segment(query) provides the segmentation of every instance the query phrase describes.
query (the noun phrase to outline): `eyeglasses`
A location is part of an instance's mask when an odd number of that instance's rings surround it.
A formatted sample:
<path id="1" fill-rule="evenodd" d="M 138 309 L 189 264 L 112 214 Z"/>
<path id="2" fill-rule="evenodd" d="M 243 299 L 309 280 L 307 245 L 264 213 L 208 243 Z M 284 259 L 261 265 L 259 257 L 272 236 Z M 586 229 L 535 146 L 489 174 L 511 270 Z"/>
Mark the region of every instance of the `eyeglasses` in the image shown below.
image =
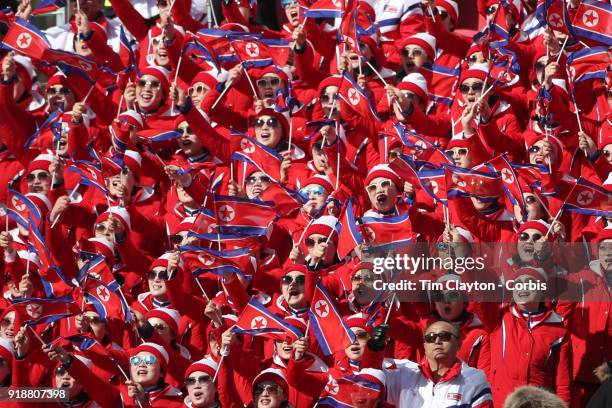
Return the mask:
<path id="1" fill-rule="evenodd" d="M 1 327 L 5 328 L 10 326 L 13 325 L 13 321 L 7 318 L 5 318 L 1 320 L 0 325 Z"/>
<path id="2" fill-rule="evenodd" d="M 529 234 L 525 232 L 523 232 L 518 236 L 519 241 L 524 242 L 526 242 L 530 240 L 531 237 L 532 242 L 535 242 L 540 240 L 543 236 L 542 234 L 536 233 L 532 235 Z"/>
<path id="3" fill-rule="evenodd" d="M 534 154 L 539 152 L 541 151 L 541 147 L 537 145 L 534 145 L 530 147 L 528 151 L 530 154 Z"/>
<path id="4" fill-rule="evenodd" d="M 333 99 L 336 99 L 337 95 L 337 93 L 332 93 L 328 94 L 324 93 L 319 96 L 319 99 L 322 104 L 327 104 L 333 101 Z"/>
<path id="5" fill-rule="evenodd" d="M 354 333 L 357 340 L 364 340 L 368 339 L 369 335 L 368 335 L 367 331 L 362 330 Z"/>
<path id="6" fill-rule="evenodd" d="M 305 243 L 307 247 L 312 247 L 316 244 L 320 244 L 325 243 L 327 242 L 327 238 L 323 237 L 316 240 L 311 238 L 307 238 L 305 239 Z"/>
<path id="7" fill-rule="evenodd" d="M 129 168 L 125 167 L 121 169 L 121 175 L 125 176 L 129 175 L 131 171 L 130 170 Z"/>
<path id="8" fill-rule="evenodd" d="M 58 88 L 50 87 L 46 89 L 47 95 L 52 96 L 57 94 L 66 95 L 69 93 L 70 93 L 70 89 L 68 87 L 64 87 Z"/>
<path id="9" fill-rule="evenodd" d="M 279 86 L 281 82 L 280 78 L 276 77 L 270 77 L 268 78 L 262 78 L 256 81 L 257 86 L 261 88 L 274 87 L 275 87 Z"/>
<path id="10" fill-rule="evenodd" d="M 315 197 L 322 196 L 325 192 L 326 190 L 322 187 L 313 187 L 306 189 L 302 189 L 299 191 L 301 195 L 308 197 L 312 195 L 313 196 L 317 196 Z"/>
<path id="11" fill-rule="evenodd" d="M 358 274 L 351 276 L 351 281 L 354 282 L 359 282 L 370 283 L 374 282 L 374 277 L 370 275 L 356 275 Z"/>
<path id="12" fill-rule="evenodd" d="M 159 271 L 159 272 L 151 270 L 147 274 L 148 281 L 149 280 L 154 280 L 158 279 L 160 280 L 167 281 L 168 279 L 168 275 L 167 271 Z"/>
<path id="13" fill-rule="evenodd" d="M 29 182 L 34 182 L 36 178 L 37 179 L 42 182 L 47 181 L 50 177 L 49 173 L 45 172 L 41 172 L 37 173 L 31 173 L 26 176 L 26 181 Z"/>
<path id="14" fill-rule="evenodd" d="M 265 392 L 271 395 L 275 395 L 279 394 L 281 389 L 278 385 L 272 384 L 256 384 L 253 389 L 253 394 L 254 396 L 258 396 L 264 393 Z"/>
<path id="15" fill-rule="evenodd" d="M 275 128 L 280 126 L 279 122 L 277 118 L 272 117 L 267 119 L 268 120 L 258 119 L 255 121 L 254 126 L 256 128 L 261 128 L 265 125 L 270 128 Z"/>
<path id="16" fill-rule="evenodd" d="M 391 185 L 391 181 L 389 180 L 385 180 L 378 183 L 373 183 L 367 186 L 365 190 L 369 193 L 372 193 L 378 190 L 379 187 L 383 189 L 388 189 Z"/>
<path id="17" fill-rule="evenodd" d="M 196 378 L 192 377 L 189 377 L 185 379 L 185 385 L 188 386 L 192 386 L 196 384 L 196 383 L 201 384 L 207 384 L 211 382 L 212 382 L 211 377 L 209 376 L 200 376 Z"/>
<path id="18" fill-rule="evenodd" d="M 305 276 L 303 275 L 298 275 L 294 277 L 293 277 L 289 275 L 286 275 L 281 278 L 281 284 L 285 285 L 289 285 L 294 282 L 298 285 L 304 284 L 305 282 Z"/>
<path id="19" fill-rule="evenodd" d="M 451 156 L 456 156 L 454 155 L 462 156 L 466 156 L 468 153 L 468 149 L 466 148 L 460 148 L 456 149 L 452 149 L 446 150 L 446 153 Z"/>
<path id="20" fill-rule="evenodd" d="M 443 10 L 439 8 L 437 10 L 439 15 L 440 15 L 442 19 L 446 19 L 448 16 L 448 12 L 445 10 Z"/>
<path id="21" fill-rule="evenodd" d="M 101 320 L 99 316 L 93 315 L 83 315 L 83 320 L 87 321 L 89 323 L 97 324 L 101 323 Z"/>
<path id="22" fill-rule="evenodd" d="M 541 62 L 536 62 L 535 65 L 535 69 L 536 71 L 540 71 L 544 69 L 545 67 L 545 63 Z"/>
<path id="23" fill-rule="evenodd" d="M 193 96 L 195 94 L 200 94 L 208 91 L 209 89 L 210 88 L 203 86 L 205 85 L 196 85 L 198 86 L 189 87 L 188 90 L 188 94 L 189 96 Z"/>
<path id="24" fill-rule="evenodd" d="M 459 301 L 463 299 L 463 298 L 462 294 L 458 291 L 447 291 L 445 292 L 437 291 L 432 294 L 433 301 L 436 302 L 450 302 Z"/>
<path id="25" fill-rule="evenodd" d="M 487 7 L 485 11 L 487 15 L 489 15 L 494 14 L 497 10 L 498 6 L 497 5 L 493 5 L 488 7 Z"/>
<path id="26" fill-rule="evenodd" d="M 604 149 L 604 150 L 601 151 L 601 153 L 605 158 L 609 158 L 612 153 L 609 151 Z"/>
<path id="27" fill-rule="evenodd" d="M 535 196 L 531 195 L 525 197 L 525 202 L 528 204 L 533 204 L 537 202 L 537 198 Z"/>
<path id="28" fill-rule="evenodd" d="M 424 339 L 425 343 L 435 343 L 439 338 L 440 340 L 441 341 L 446 342 L 450 341 L 452 337 L 456 337 L 456 335 L 450 332 L 446 331 L 442 331 L 437 333 L 432 332 L 425 334 Z"/>
<path id="29" fill-rule="evenodd" d="M 147 355 L 146 357 L 136 356 L 131 357 L 130 360 L 130 364 L 135 366 L 138 365 L 142 364 L 143 362 L 147 365 L 152 365 L 156 363 L 157 362 L 157 358 L 153 355 Z"/>
<path id="30" fill-rule="evenodd" d="M 421 56 L 425 54 L 424 50 L 419 48 L 407 49 L 405 48 L 401 50 L 401 53 L 402 57 L 406 58 L 411 56 L 413 57 L 417 57 Z"/>
<path id="31" fill-rule="evenodd" d="M 272 180 L 267 176 L 256 177 L 254 176 L 248 176 L 246 180 L 246 184 L 249 185 L 253 185 L 257 183 L 265 184 L 269 184 Z"/>
<path id="32" fill-rule="evenodd" d="M 470 89 L 476 93 L 477 92 L 481 92 L 483 89 L 484 83 L 482 82 L 476 82 L 471 85 L 471 86 L 466 84 L 460 86 L 460 92 L 463 94 L 468 94 L 470 91 Z"/>
<path id="33" fill-rule="evenodd" d="M 99 223 L 94 226 L 95 231 L 99 233 L 105 233 L 108 229 L 106 224 L 104 223 Z"/>
<path id="34" fill-rule="evenodd" d="M 402 92 L 401 91 L 402 96 L 407 99 L 413 101 L 416 95 L 414 93 L 406 91 Z"/>
<path id="35" fill-rule="evenodd" d="M 140 79 L 136 83 L 138 87 L 143 88 L 147 86 L 151 89 L 159 89 L 161 85 L 160 81 L 152 80 L 147 81 L 145 80 Z"/>

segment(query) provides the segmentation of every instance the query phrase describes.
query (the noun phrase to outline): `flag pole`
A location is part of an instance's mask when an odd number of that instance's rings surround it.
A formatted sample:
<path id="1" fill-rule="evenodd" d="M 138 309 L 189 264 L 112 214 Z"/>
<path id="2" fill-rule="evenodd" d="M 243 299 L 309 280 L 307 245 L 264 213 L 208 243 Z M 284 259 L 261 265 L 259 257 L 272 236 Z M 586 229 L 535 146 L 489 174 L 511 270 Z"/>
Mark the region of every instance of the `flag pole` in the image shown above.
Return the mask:
<path id="1" fill-rule="evenodd" d="M 69 195 L 69 200 L 75 199 L 74 198 L 73 196 L 75 192 L 76 192 L 80 185 L 80 183 L 78 183 L 72 190 L 70 194 Z M 60 213 L 51 224 L 50 228 L 53 229 L 56 224 L 61 216 L 62 213 Z"/>
<path id="2" fill-rule="evenodd" d="M 227 92 L 232 84 L 232 82 L 230 81 L 228 81 L 223 90 L 217 98 L 211 107 L 211 112 L 216 107 L 219 102 Z"/>
<path id="3" fill-rule="evenodd" d="M 46 344 L 44 341 L 36 331 L 30 325 L 26 323 L 27 328 L 29 328 L 32 333 L 33 334 L 35 338 L 37 338 L 44 347 Z"/>
<path id="4" fill-rule="evenodd" d="M 242 62 L 241 65 L 241 66 L 244 72 L 252 90 L 254 95 L 257 100 L 258 98 L 258 97 L 256 89 L 249 74 L 248 73 L 247 69 L 244 66 Z"/>
<path id="5" fill-rule="evenodd" d="M 390 304 L 384 321 L 384 324 L 387 324 L 390 317 L 390 315 L 394 305 L 397 292 L 394 292 L 392 296 Z"/>
<path id="6" fill-rule="evenodd" d="M 179 72 L 183 57 L 183 49 L 181 49 L 181 54 L 178 61 L 173 82 L 173 85 L 177 86 L 176 85 L 176 84 L 178 77 Z M 175 100 L 172 100 L 171 105 L 171 113 L 169 114 L 173 115 L 174 114 Z"/>

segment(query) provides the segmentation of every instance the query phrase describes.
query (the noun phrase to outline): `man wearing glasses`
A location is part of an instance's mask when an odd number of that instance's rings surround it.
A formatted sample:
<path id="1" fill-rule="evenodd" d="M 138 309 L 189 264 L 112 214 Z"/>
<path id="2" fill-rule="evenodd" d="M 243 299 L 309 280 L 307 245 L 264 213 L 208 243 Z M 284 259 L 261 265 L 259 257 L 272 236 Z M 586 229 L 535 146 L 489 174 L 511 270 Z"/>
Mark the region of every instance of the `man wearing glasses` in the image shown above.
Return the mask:
<path id="1" fill-rule="evenodd" d="M 399 408 L 404 408 L 430 406 L 442 407 L 449 406 L 458 406 L 476 408 L 493 408 L 490 386 L 483 371 L 470 367 L 456 356 L 461 344 L 461 334 L 458 328 L 448 322 L 442 321 L 436 321 L 426 328 L 423 336 L 425 356 L 419 363 L 412 362 L 408 360 L 396 360 L 397 368 L 385 370 L 385 375 L 387 391 L 387 401 Z"/>

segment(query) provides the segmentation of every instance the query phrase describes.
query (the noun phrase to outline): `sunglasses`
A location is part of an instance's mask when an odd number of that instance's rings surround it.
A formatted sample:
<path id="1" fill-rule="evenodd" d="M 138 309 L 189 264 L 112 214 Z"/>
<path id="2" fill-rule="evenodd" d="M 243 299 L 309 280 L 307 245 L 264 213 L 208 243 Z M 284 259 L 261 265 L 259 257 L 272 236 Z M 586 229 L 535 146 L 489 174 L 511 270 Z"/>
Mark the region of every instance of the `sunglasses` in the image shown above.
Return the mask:
<path id="1" fill-rule="evenodd" d="M 535 196 L 531 195 L 525 197 L 525 202 L 528 204 L 533 204 L 537 202 L 537 198 Z"/>
<path id="2" fill-rule="evenodd" d="M 369 193 L 372 193 L 378 190 L 379 187 L 383 189 L 388 189 L 391 185 L 391 181 L 389 180 L 385 180 L 383 181 L 378 183 L 374 183 L 367 186 L 365 190 Z"/>
<path id="3" fill-rule="evenodd" d="M 61 367 L 57 367 L 55 370 L 55 375 L 58 376 L 62 376 L 66 374 L 67 372 L 66 368 Z"/>
<path id="4" fill-rule="evenodd" d="M 415 96 L 415 94 L 411 92 L 403 91 L 405 92 L 401 92 L 402 96 L 407 99 L 411 101 L 414 100 Z"/>
<path id="5" fill-rule="evenodd" d="M 294 282 L 299 285 L 304 284 L 305 282 L 305 276 L 303 275 L 298 275 L 294 277 L 293 277 L 289 275 L 286 275 L 281 278 L 281 284 L 285 285 L 289 285 Z"/>
<path id="6" fill-rule="evenodd" d="M 436 333 L 430 332 L 432 333 L 427 333 L 424 337 L 424 341 L 427 343 L 435 343 L 439 338 L 440 340 L 441 341 L 446 342 L 450 341 L 452 337 L 456 337 L 454 334 L 447 331 L 443 331 Z"/>
<path id="7" fill-rule="evenodd" d="M 311 238 L 306 238 L 305 241 L 306 246 L 308 247 L 312 247 L 316 244 L 320 244 L 325 243 L 327 242 L 327 238 L 320 238 L 316 240 Z"/>
<path id="8" fill-rule="evenodd" d="M 44 172 L 39 172 L 41 173 L 31 173 L 26 176 L 27 183 L 28 182 L 34 182 L 36 178 L 40 181 L 46 181 L 48 180 L 50 176 L 48 173 Z"/>
<path id="9" fill-rule="evenodd" d="M 66 95 L 70 92 L 70 89 L 68 87 L 64 87 L 58 88 L 51 87 L 46 89 L 47 95 L 48 95 L 52 96 L 57 94 Z"/>
<path id="10" fill-rule="evenodd" d="M 602 150 L 601 153 L 605 158 L 609 158 L 612 153 L 610 151 L 606 150 Z"/>
<path id="11" fill-rule="evenodd" d="M 143 362 L 147 365 L 152 365 L 156 363 L 157 362 L 157 358 L 153 355 L 147 355 L 146 357 L 136 356 L 131 357 L 130 360 L 130 364 L 136 366 L 142 364 Z"/>
<path id="12" fill-rule="evenodd" d="M 158 331 L 165 331 L 169 330 L 169 327 L 163 324 L 159 323 L 151 326 Z"/>
<path id="13" fill-rule="evenodd" d="M 491 6 L 487 7 L 485 11 L 487 15 L 489 15 L 494 14 L 497 10 L 498 6 L 496 5 Z"/>
<path id="14" fill-rule="evenodd" d="M 483 82 L 477 82 L 471 85 L 461 85 L 460 88 L 460 92 L 463 94 L 468 94 L 471 90 L 475 92 L 480 92 L 483 90 L 484 84 Z"/>
<path id="15" fill-rule="evenodd" d="M 311 187 L 313 188 L 306 189 L 302 189 L 299 191 L 301 195 L 308 197 L 313 196 L 317 197 L 321 196 L 325 193 L 325 189 L 322 187 Z"/>
<path id="16" fill-rule="evenodd" d="M 101 320 L 99 316 L 91 316 L 83 315 L 83 320 L 87 321 L 89 323 L 97 324 L 101 323 Z"/>
<path id="17" fill-rule="evenodd" d="M 432 297 L 435 302 L 448 302 L 459 301 L 463 299 L 463 297 L 461 293 L 457 291 L 448 291 L 444 292 L 438 291 L 432 294 Z"/>
<path id="18" fill-rule="evenodd" d="M 333 101 L 333 99 L 336 99 L 337 97 L 337 93 L 326 94 L 324 93 L 319 96 L 319 97 L 320 102 L 323 104 L 327 104 Z"/>
<path id="19" fill-rule="evenodd" d="M 269 184 L 272 181 L 270 177 L 266 176 L 257 177 L 253 176 L 249 176 L 246 180 L 246 184 L 249 185 L 253 185 L 257 183 L 265 184 Z"/>
<path id="20" fill-rule="evenodd" d="M 196 378 L 192 377 L 189 377 L 185 379 L 185 385 L 188 386 L 192 386 L 196 384 L 196 383 L 201 384 L 207 384 L 211 382 L 212 382 L 211 377 L 209 376 L 200 376 Z"/>
<path id="21" fill-rule="evenodd" d="M 471 56 L 467 58 L 468 65 L 469 64 L 473 64 L 477 62 L 478 61 L 478 57 L 475 55 L 471 55 Z"/>
<path id="22" fill-rule="evenodd" d="M 274 87 L 275 87 L 279 86 L 281 82 L 280 78 L 276 77 L 272 77 L 270 78 L 262 78 L 256 81 L 257 86 L 261 88 Z"/>
<path id="23" fill-rule="evenodd" d="M 437 8 L 437 13 L 442 17 L 440 18 L 444 19 L 448 17 L 448 12 L 444 10 L 438 9 Z"/>
<path id="24" fill-rule="evenodd" d="M 541 151 L 541 147 L 537 145 L 534 145 L 530 147 L 528 151 L 530 154 L 534 154 L 539 152 Z"/>
<path id="25" fill-rule="evenodd" d="M 137 81 L 136 85 L 141 88 L 143 88 L 147 86 L 151 89 L 159 89 L 161 85 L 160 81 L 151 80 L 147 81 L 141 79 Z"/>
<path id="26" fill-rule="evenodd" d="M 265 125 L 270 128 L 275 128 L 280 126 L 279 122 L 277 118 L 271 117 L 273 118 L 268 118 L 267 120 L 259 119 L 256 120 L 254 124 L 255 128 L 261 128 Z"/>
<path id="27" fill-rule="evenodd" d="M 411 56 L 413 57 L 417 57 L 421 56 L 425 54 L 425 51 L 419 48 L 415 48 L 410 50 L 405 48 L 401 50 L 401 53 L 402 57 L 407 58 Z"/>
<path id="28" fill-rule="evenodd" d="M 539 241 L 543 236 L 542 234 L 536 233 L 532 235 L 529 234 L 525 232 L 522 232 L 519 236 L 519 241 L 524 242 L 526 242 L 530 240 L 530 238 L 531 238 L 533 242 Z"/>
<path id="29" fill-rule="evenodd" d="M 152 270 L 147 273 L 147 276 L 148 280 L 154 280 L 158 279 L 160 280 L 167 281 L 168 279 L 168 275 L 167 271 L 161 271 L 157 272 Z"/>
<path id="30" fill-rule="evenodd" d="M 191 127 L 188 126 L 184 128 L 177 128 L 176 131 L 184 135 L 187 134 L 192 135 L 190 134 L 194 134 L 194 133 Z"/>
<path id="31" fill-rule="evenodd" d="M 103 233 L 107 231 L 108 229 L 106 224 L 104 223 L 99 223 L 94 226 L 95 231 L 99 233 Z"/>
<path id="32" fill-rule="evenodd" d="M 253 394 L 254 396 L 258 396 L 266 392 L 271 395 L 275 395 L 279 394 L 281 388 L 277 385 L 267 384 L 258 384 L 254 386 L 253 390 Z"/>
<path id="33" fill-rule="evenodd" d="M 200 94 L 208 91 L 210 89 L 202 85 L 196 85 L 198 86 L 190 87 L 188 89 L 188 94 L 189 96 L 193 96 L 195 94 Z"/>
<path id="34" fill-rule="evenodd" d="M 9 319 L 6 318 L 1 320 L 0 325 L 2 327 L 8 327 L 12 325 L 13 323 L 13 321 Z"/>
<path id="35" fill-rule="evenodd" d="M 466 148 L 460 148 L 456 149 L 450 149 L 446 151 L 446 155 L 447 154 L 451 156 L 457 155 L 460 156 L 466 156 L 468 153 L 468 149 Z"/>
<path id="36" fill-rule="evenodd" d="M 374 282 L 374 277 L 370 275 L 362 276 L 364 275 L 355 275 L 351 277 L 351 281 L 354 282 L 359 282 L 370 283 Z"/>

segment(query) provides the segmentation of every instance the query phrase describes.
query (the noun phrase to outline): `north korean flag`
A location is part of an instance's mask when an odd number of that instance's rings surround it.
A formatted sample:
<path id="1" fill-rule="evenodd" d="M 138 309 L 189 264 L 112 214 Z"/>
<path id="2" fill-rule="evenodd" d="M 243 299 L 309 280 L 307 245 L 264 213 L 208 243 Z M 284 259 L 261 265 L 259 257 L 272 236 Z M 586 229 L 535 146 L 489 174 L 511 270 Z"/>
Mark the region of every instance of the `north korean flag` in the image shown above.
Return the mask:
<path id="1" fill-rule="evenodd" d="M 332 299 L 319 281 L 316 285 L 308 313 L 311 327 L 324 354 L 329 355 L 342 351 L 355 342 L 355 335 L 349 328 L 338 311 Z"/>
<path id="2" fill-rule="evenodd" d="M 604 44 L 607 46 L 612 46 L 612 5 L 600 1 L 592 0 L 583 0 L 579 5 L 573 20 L 573 31 L 578 38 L 586 40 L 596 44 Z"/>
<path id="3" fill-rule="evenodd" d="M 347 200 L 340 222 L 341 226 L 337 250 L 339 258 L 343 259 L 354 250 L 354 248 L 361 245 L 364 241 L 364 239 L 355 218 L 352 200 Z"/>
<path id="4" fill-rule="evenodd" d="M 76 302 L 69 296 L 59 298 L 22 298 L 14 300 L 11 307 L 20 315 L 25 323 L 31 326 L 44 323 L 50 323 L 58 320 L 67 317 L 80 313 L 80 310 Z"/>
<path id="5" fill-rule="evenodd" d="M 285 40 L 278 39 L 276 40 L 266 40 L 255 38 L 250 38 L 240 37 L 238 38 L 230 38 L 230 44 L 234 51 L 245 67 L 265 67 L 271 65 L 285 66 L 287 62 L 289 54 L 289 43 Z"/>
<path id="6" fill-rule="evenodd" d="M 282 160 L 282 156 L 276 151 L 262 144 L 245 134 L 233 133 L 233 138 L 232 143 L 235 143 L 240 148 L 232 154 L 232 160 L 235 161 L 245 162 L 253 165 L 276 181 L 280 180 L 280 167 Z"/>
<path id="7" fill-rule="evenodd" d="M 525 220 L 527 215 L 526 204 L 523 198 L 523 191 L 518 176 L 512 167 L 512 166 L 505 154 L 502 154 L 489 161 L 488 164 L 492 170 L 500 174 L 501 185 L 506 195 L 511 206 L 520 206 Z"/>
<path id="8" fill-rule="evenodd" d="M 86 278 L 91 277 L 98 279 L 105 285 L 114 291 L 118 290 L 120 286 L 113 275 L 104 256 L 97 254 L 89 254 L 90 258 L 79 271 L 75 279 L 78 282 L 84 282 Z"/>
<path id="9" fill-rule="evenodd" d="M 222 226 L 245 227 L 259 227 L 267 228 L 269 225 L 277 216 L 276 210 L 273 202 L 252 200 L 233 196 L 225 196 L 217 195 L 214 197 L 216 212 L 216 216 L 219 228 Z"/>
<path id="10" fill-rule="evenodd" d="M 444 205 L 448 205 L 448 197 L 445 173 L 443 169 L 426 169 L 418 172 L 419 182 L 424 191 L 434 199 Z"/>
<path id="11" fill-rule="evenodd" d="M 4 37 L 2 43 L 10 48 L 27 56 L 33 59 L 39 60 L 42 59 L 45 51 L 50 49 L 51 46 L 44 33 L 35 26 L 27 21 L 17 17 L 14 22 Z"/>
<path id="12" fill-rule="evenodd" d="M 595 216 L 612 217 L 612 192 L 606 189 L 581 178 L 579 178 L 567 197 L 562 207 L 565 210 L 581 214 Z"/>
<path id="13" fill-rule="evenodd" d="M 343 73 L 343 78 L 337 95 L 344 100 L 348 104 L 350 108 L 361 115 L 372 119 L 377 122 L 381 122 L 381 120 L 378 116 L 375 108 L 370 98 L 366 93 L 345 70 Z"/>
<path id="14" fill-rule="evenodd" d="M 398 247 L 406 245 L 415 240 L 417 236 L 412 230 L 411 224 L 408 211 L 398 216 L 385 218 L 365 217 L 361 217 L 361 225 L 364 236 L 369 244 L 375 244 L 378 246 L 383 246 Z"/>
<path id="15" fill-rule="evenodd" d="M 128 306 L 119 294 L 106 285 L 100 280 L 92 276 L 87 276 L 80 286 L 80 296 L 84 296 L 86 300 L 94 306 L 99 315 L 101 320 L 105 322 L 112 318 L 116 318 L 129 323 L 132 319 Z"/>
<path id="16" fill-rule="evenodd" d="M 37 6 L 32 9 L 31 15 L 33 16 L 41 14 L 53 12 L 65 7 L 67 2 L 64 0 L 42 0 Z"/>
<path id="17" fill-rule="evenodd" d="M 272 183 L 261 195 L 261 200 L 273 202 L 276 210 L 281 216 L 287 216 L 303 206 L 307 201 L 302 195 L 295 191 L 291 190 L 279 183 Z"/>
<path id="18" fill-rule="evenodd" d="M 450 91 L 456 88 L 456 84 L 461 72 L 459 63 L 453 68 L 438 65 L 427 62 L 421 68 L 421 72 L 429 84 L 428 89 L 428 95 L 434 102 L 443 104 L 450 107 L 452 105 L 453 99 Z"/>
<path id="19" fill-rule="evenodd" d="M 238 318 L 233 331 L 237 333 L 246 334 L 254 336 L 261 336 L 271 338 L 275 340 L 287 340 L 291 343 L 303 336 L 300 330 L 289 324 L 279 317 L 273 314 L 262 304 L 252 297 Z"/>
<path id="20" fill-rule="evenodd" d="M 607 72 L 608 66 L 612 63 L 609 52 L 607 47 L 595 47 L 591 48 L 587 48 L 571 53 L 567 60 L 567 64 L 572 82 L 576 83 L 590 79 L 598 78 L 603 79 L 607 78 Z"/>
<path id="21" fill-rule="evenodd" d="M 319 0 L 313 4 L 303 13 L 304 17 L 313 18 L 342 18 L 345 10 L 344 4 L 344 0 Z"/>
<path id="22" fill-rule="evenodd" d="M 255 262 L 251 255 L 252 253 L 250 249 L 246 248 L 228 251 L 220 251 L 194 246 L 186 245 L 178 248 L 181 253 L 187 267 L 192 273 L 196 277 L 205 272 L 210 272 L 218 275 L 222 275 L 228 273 L 234 273 L 252 275 L 255 267 Z"/>
<path id="23" fill-rule="evenodd" d="M 485 202 L 496 201 L 503 192 L 499 182 L 499 175 L 496 173 L 471 169 L 466 169 L 446 164 L 442 164 L 445 170 L 446 176 L 447 194 L 449 199 L 457 197 L 473 197 Z"/>
<path id="24" fill-rule="evenodd" d="M 233 233 L 206 233 L 200 234 L 193 232 L 188 232 L 188 237 L 194 237 L 205 241 L 209 245 L 219 245 L 223 248 L 228 248 L 232 249 L 241 248 L 247 248 L 256 249 L 261 246 L 265 237 L 258 233 L 254 233 L 250 231 L 241 234 Z"/>

